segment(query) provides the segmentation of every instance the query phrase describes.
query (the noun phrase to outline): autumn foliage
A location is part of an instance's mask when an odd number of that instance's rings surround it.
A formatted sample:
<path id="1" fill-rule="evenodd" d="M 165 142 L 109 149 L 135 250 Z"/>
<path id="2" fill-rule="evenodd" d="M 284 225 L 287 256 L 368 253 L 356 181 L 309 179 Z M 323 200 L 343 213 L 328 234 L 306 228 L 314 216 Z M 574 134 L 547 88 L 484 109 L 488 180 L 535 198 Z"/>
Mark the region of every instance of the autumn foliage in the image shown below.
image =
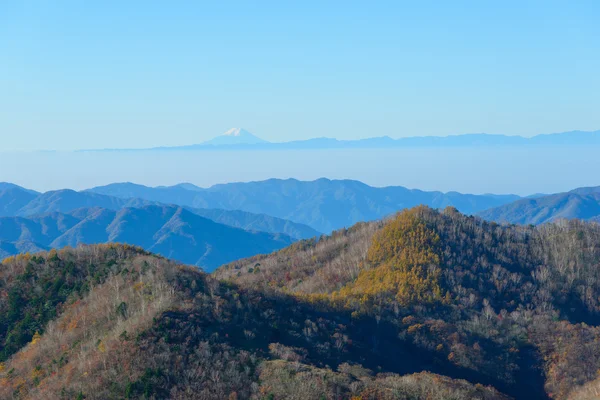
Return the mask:
<path id="1" fill-rule="evenodd" d="M 355 280 L 333 294 L 334 298 L 356 299 L 360 302 L 371 304 L 386 301 L 392 298 L 402 306 L 418 302 L 430 303 L 442 299 L 442 291 L 439 280 L 441 273 L 439 266 L 440 262 L 439 249 L 439 237 L 418 215 L 423 212 L 423 208 L 416 208 L 411 210 L 400 213 L 375 234 L 367 256 L 367 264 L 371 267 L 363 269 Z"/>
<path id="2" fill-rule="evenodd" d="M 399 339 L 446 360 L 456 367 L 482 374 L 478 377 L 515 396 L 565 398 L 575 389 L 595 378 L 600 367 L 600 355 L 594 346 L 600 339 L 596 326 L 600 324 L 600 225 L 578 221 L 560 221 L 538 227 L 502 225 L 463 215 L 451 207 L 441 212 L 424 207 L 401 211 L 367 236 L 365 225 L 349 234 L 344 231 L 338 247 L 332 250 L 333 236 L 291 255 L 279 253 L 261 257 L 261 272 L 250 277 L 243 268 L 245 259 L 224 267 L 215 274 L 252 288 L 276 289 L 323 307 L 329 306 L 339 310 L 349 310 L 358 325 L 364 316 L 371 316 L 382 323 L 388 322 L 397 327 Z M 330 262 L 318 262 L 324 257 L 328 260 L 347 259 L 345 265 L 337 265 L 333 275 Z M 350 258 L 347 242 L 364 250 Z M 301 285 L 294 280 L 294 271 L 303 271 Z"/>
<path id="3" fill-rule="evenodd" d="M 539 227 L 499 225 L 463 215 L 451 208 L 441 211 L 420 207 L 402 212 L 384 221 L 361 224 L 318 239 L 302 241 L 276 253 L 248 258 L 222 267 L 212 276 L 127 245 L 100 245 L 10 257 L 0 267 L 0 399 L 108 399 L 112 398 L 181 399 L 448 399 L 505 399 L 505 394 L 517 398 L 592 398 L 597 391 L 600 353 L 600 226 L 576 221 L 564 221 Z"/>

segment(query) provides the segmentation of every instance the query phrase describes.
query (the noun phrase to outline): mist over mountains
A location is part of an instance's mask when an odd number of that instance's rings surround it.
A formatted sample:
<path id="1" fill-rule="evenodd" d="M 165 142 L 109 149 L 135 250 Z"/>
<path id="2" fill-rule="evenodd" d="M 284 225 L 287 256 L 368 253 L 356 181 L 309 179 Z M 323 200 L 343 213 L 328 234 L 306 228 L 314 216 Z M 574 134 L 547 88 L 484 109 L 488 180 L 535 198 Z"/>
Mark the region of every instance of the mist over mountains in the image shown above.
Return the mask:
<path id="1" fill-rule="evenodd" d="M 96 151 L 106 151 L 181 150 L 295 150 L 322 149 L 351 149 L 374 148 L 415 147 L 471 147 L 494 146 L 557 146 L 600 145 L 600 130 L 594 131 L 572 131 L 537 135 L 532 137 L 512 136 L 497 134 L 475 133 L 444 136 L 425 136 L 403 137 L 395 139 L 388 136 L 383 136 L 352 140 L 346 140 L 327 137 L 322 137 L 284 142 L 271 142 L 264 140 L 242 128 L 232 128 L 223 134 L 212 139 L 201 143 L 181 146 L 168 146 L 144 149 L 121 149 L 117 148 L 105 149 L 96 149 Z"/>
<path id="2" fill-rule="evenodd" d="M 596 157 L 600 146 L 573 139 L 572 144 L 558 145 L 535 144 L 510 145 L 392 146 L 361 148 L 347 147 L 315 148 L 293 148 L 278 150 L 261 149 L 239 151 L 227 146 L 206 146 L 197 150 L 174 151 L 159 148 L 136 151 L 94 151 L 4 152 L 0 160 L 1 179 L 41 191 L 69 188 L 81 190 L 114 182 L 134 182 L 152 186 L 190 182 L 205 188 L 219 183 L 260 181 L 273 178 L 286 179 L 290 177 L 308 181 L 324 177 L 332 179 L 354 179 L 376 187 L 400 185 L 430 191 L 470 193 L 514 193 L 524 196 L 534 193 L 554 193 L 567 191 L 573 188 L 597 184 L 593 171 L 600 168 L 600 158 Z M 38 173 L 42 170 L 53 178 L 47 180 Z M 486 140 L 496 135 L 483 135 Z M 561 135 L 549 135 L 551 140 Z M 454 136 L 447 140 L 457 140 Z"/>
<path id="3" fill-rule="evenodd" d="M 600 400 L 600 10 L 600 1 L 425 2 L 69 1 L 29 1 L 0 2 L 0 400 Z"/>

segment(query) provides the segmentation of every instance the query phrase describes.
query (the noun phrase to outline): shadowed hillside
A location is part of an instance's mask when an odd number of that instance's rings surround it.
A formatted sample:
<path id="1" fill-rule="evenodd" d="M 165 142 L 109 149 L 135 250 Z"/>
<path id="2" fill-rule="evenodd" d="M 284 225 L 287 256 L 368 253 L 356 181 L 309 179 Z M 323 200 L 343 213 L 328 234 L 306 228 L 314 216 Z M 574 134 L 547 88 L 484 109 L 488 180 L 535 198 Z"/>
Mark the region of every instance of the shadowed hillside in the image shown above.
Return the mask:
<path id="1" fill-rule="evenodd" d="M 502 226 L 447 209 L 442 213 L 426 208 L 417 208 L 402 213 L 382 226 L 364 224 L 339 232 L 320 242 L 304 241 L 268 256 L 260 256 L 234 262 L 217 270 L 215 276 L 252 289 L 292 294 L 315 304 L 332 304 L 342 310 L 351 310 L 354 317 L 368 316 L 396 327 L 400 338 L 423 351 L 431 351 L 458 368 L 463 368 L 486 377 L 498 388 L 518 398 L 541 398 L 545 394 L 554 398 L 566 398 L 571 391 L 595 378 L 600 365 L 600 354 L 593 345 L 600 339 L 600 330 L 594 326 L 600 322 L 600 268 L 600 226 L 573 221 L 534 227 Z"/>
<path id="2" fill-rule="evenodd" d="M 398 357 L 412 346 L 392 346 L 393 354 L 379 348 L 373 340 L 385 339 L 380 344 L 402 343 L 392 331 L 381 333 L 375 320 L 365 317 L 358 326 L 347 313 L 314 306 L 289 296 L 248 291 L 217 281 L 194 268 L 184 267 L 136 248 L 111 244 L 22 256 L 5 260 L 0 267 L 0 341 L 3 345 L 0 357 L 0 398 L 46 399 L 168 398 L 181 399 L 301 399 L 323 398 L 404 399 L 445 399 L 449 398 L 506 399 L 492 388 L 425 372 L 411 373 L 424 367 L 420 357 L 405 352 L 405 361 Z"/>
<path id="3" fill-rule="evenodd" d="M 451 207 L 439 212 L 423 206 L 402 212 L 385 221 L 359 224 L 321 239 L 299 241 L 273 254 L 256 256 L 225 265 L 209 276 L 193 268 L 181 266 L 134 247 L 110 244 L 13 257 L 4 261 L 0 269 L 0 337 L 3 363 L 0 368 L 0 398 L 221 398 L 285 399 L 328 398 L 399 399 L 502 399 L 504 394 L 519 399 L 561 399 L 592 394 L 600 365 L 600 284 L 600 226 L 571 220 L 537 227 L 504 226 L 461 214 Z M 116 229 L 124 236 L 128 229 Z"/>

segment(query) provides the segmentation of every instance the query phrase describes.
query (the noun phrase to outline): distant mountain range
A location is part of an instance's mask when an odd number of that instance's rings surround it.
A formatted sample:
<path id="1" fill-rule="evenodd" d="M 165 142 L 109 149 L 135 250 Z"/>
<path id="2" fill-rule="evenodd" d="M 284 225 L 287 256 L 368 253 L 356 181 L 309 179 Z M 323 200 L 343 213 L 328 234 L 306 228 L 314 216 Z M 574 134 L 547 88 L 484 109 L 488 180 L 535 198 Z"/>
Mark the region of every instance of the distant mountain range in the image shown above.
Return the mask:
<path id="1" fill-rule="evenodd" d="M 160 200 L 150 200 L 132 196 L 110 196 L 89 191 L 83 192 L 78 192 L 68 189 L 39 193 L 10 184 L 0 184 L 0 217 L 28 217 L 56 212 L 63 213 L 69 213 L 80 208 L 101 208 L 109 210 L 119 210 L 123 208 L 133 208 L 154 205 L 175 204 L 186 205 L 185 197 L 179 198 L 175 194 L 172 199 L 163 196 Z M 305 225 L 263 214 L 257 214 L 236 210 L 204 209 L 193 208 L 188 206 L 187 210 L 195 214 L 229 226 L 251 231 L 260 231 L 270 233 L 281 233 L 297 240 L 317 236 L 321 233 Z M 190 191 L 181 188 L 184 194 Z M 148 194 L 143 196 L 149 198 Z M 177 188 L 173 192 L 177 192 Z"/>
<path id="2" fill-rule="evenodd" d="M 600 187 L 588 187 L 584 188 L 579 188 L 568 192 L 523 199 L 478 213 L 483 218 L 491 221 L 519 224 L 540 224 L 557 220 L 562 218 L 569 219 L 579 219 L 600 222 Z"/>
<path id="3" fill-rule="evenodd" d="M 126 207 L 117 211 L 100 207 L 78 209 L 67 213 L 53 212 L 27 218 L 19 217 L 0 217 L 0 258 L 24 252 L 33 252 L 82 244 L 117 242 L 140 246 L 148 250 L 182 262 L 202 267 L 209 271 L 225 263 L 244 257 L 271 252 L 289 245 L 293 241 L 289 236 L 262 232 L 252 232 L 217 223 L 178 206 L 163 206 L 150 205 L 137 208 Z"/>
<path id="4" fill-rule="evenodd" d="M 17 215 L 21 209 L 28 205 L 31 202 L 41 194 L 38 193 L 33 193 L 23 188 L 18 187 L 14 185 L 4 184 L 0 184 L 0 217 L 7 216 Z"/>
<path id="5" fill-rule="evenodd" d="M 581 188 L 565 193 L 546 195 L 539 194 L 525 198 L 514 195 L 479 195 L 420 191 L 399 186 L 378 188 L 353 180 L 331 180 L 322 178 L 314 181 L 272 179 L 258 182 L 223 184 L 204 189 L 188 183 L 165 187 L 151 187 L 130 183 L 116 183 L 79 192 L 67 189 L 40 193 L 7 183 L 0 183 L 0 256 L 78 244 L 124 241 L 190 264 L 200 265 L 209 269 L 242 256 L 250 256 L 285 246 L 295 240 L 313 237 L 361 222 L 381 219 L 403 209 L 422 204 L 435 208 L 454 207 L 466 214 L 476 214 L 485 219 L 502 223 L 539 224 L 562 218 L 576 218 L 600 222 L 600 187 Z M 118 228 L 122 221 L 127 222 L 125 231 Z"/>
<path id="6" fill-rule="evenodd" d="M 514 195 L 475 195 L 452 192 L 429 192 L 404 188 L 399 186 L 376 188 L 357 181 L 349 180 L 331 180 L 322 178 L 314 181 L 306 181 L 273 179 L 257 182 L 221 184 L 205 189 L 188 184 L 165 187 L 152 188 L 131 183 L 117 183 L 91 189 L 87 192 L 120 198 L 124 200 L 135 198 L 150 201 L 196 208 L 238 210 L 269 215 L 307 225 L 320 232 L 328 233 L 334 230 L 353 225 L 357 222 L 379 219 L 403 209 L 423 204 L 436 208 L 453 206 L 464 213 L 473 214 L 486 209 L 509 203 L 521 197 Z"/>
<path id="7" fill-rule="evenodd" d="M 203 143 L 181 146 L 152 148 L 148 149 L 113 149 L 91 150 L 86 151 L 141 151 L 145 150 L 162 151 L 185 150 L 271 150 L 336 149 L 384 148 L 407 147 L 457 147 L 490 146 L 563 146 L 600 145 L 600 130 L 594 131 L 573 131 L 558 133 L 537 135 L 532 137 L 512 136 L 497 134 L 487 134 L 483 133 L 442 136 L 409 137 L 394 139 L 388 136 L 377 137 L 355 140 L 342 140 L 324 137 L 285 142 L 269 142 L 259 138 L 242 128 L 232 128 L 223 134 Z"/>
<path id="8" fill-rule="evenodd" d="M 52 191 L 37 195 L 15 212 L 14 215 L 21 216 L 29 216 L 53 212 L 69 212 L 73 210 L 81 208 L 98 207 L 112 210 L 116 210 L 127 207 L 140 207 L 153 204 L 146 200 L 134 198 L 130 199 L 123 199 L 95 193 L 84 193 L 66 189 L 62 190 Z"/>

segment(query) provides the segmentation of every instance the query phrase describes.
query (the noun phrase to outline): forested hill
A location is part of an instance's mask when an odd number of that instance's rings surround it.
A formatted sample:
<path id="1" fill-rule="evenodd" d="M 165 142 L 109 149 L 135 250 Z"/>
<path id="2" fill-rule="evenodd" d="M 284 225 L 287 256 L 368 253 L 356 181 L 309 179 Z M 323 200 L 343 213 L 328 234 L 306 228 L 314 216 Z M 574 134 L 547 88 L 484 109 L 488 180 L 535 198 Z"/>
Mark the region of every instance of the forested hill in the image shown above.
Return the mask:
<path id="1" fill-rule="evenodd" d="M 506 399 L 492 388 L 421 371 L 419 362 L 410 362 L 411 354 L 405 353 L 403 358 L 391 358 L 376 344 L 380 335 L 377 322 L 366 315 L 355 321 L 346 311 L 316 305 L 295 297 L 276 293 L 253 292 L 228 283 L 222 283 L 196 269 L 178 265 L 137 248 L 112 244 L 90 246 L 6 259 L 0 267 L 0 399 L 304 399 L 450 399 Z M 395 336 L 388 338 L 398 344 L 403 341 Z M 392 355 L 402 355 L 400 346 Z"/>
<path id="2" fill-rule="evenodd" d="M 595 378 L 600 365 L 600 351 L 596 345 L 600 336 L 600 261 L 600 225 L 568 220 L 536 227 L 504 226 L 465 216 L 450 208 L 441 213 L 424 207 L 403 212 L 387 223 L 360 224 L 350 229 L 336 232 L 327 240 L 299 242 L 274 254 L 237 261 L 216 271 L 216 276 L 250 289 L 286 293 L 320 304 L 332 304 L 340 309 L 351 310 L 356 321 L 365 316 L 373 317 L 401 338 L 404 345 L 412 347 L 422 361 L 430 356 L 433 365 L 449 361 L 453 373 L 470 371 L 472 380 L 487 382 L 517 398 L 568 398 L 573 391 Z"/>
<path id="3" fill-rule="evenodd" d="M 441 212 L 424 207 L 406 210 L 385 221 L 359 224 L 320 240 L 303 240 L 272 254 L 243 259 L 222 267 L 210 276 L 135 248 L 112 244 L 19 256 L 5 260 L 0 268 L 0 341 L 1 345 L 0 398 L 37 398 L 316 399 L 494 399 L 593 398 L 600 361 L 600 266 L 600 226 L 577 221 L 533 227 L 504 226 L 461 214 L 451 207 Z"/>

